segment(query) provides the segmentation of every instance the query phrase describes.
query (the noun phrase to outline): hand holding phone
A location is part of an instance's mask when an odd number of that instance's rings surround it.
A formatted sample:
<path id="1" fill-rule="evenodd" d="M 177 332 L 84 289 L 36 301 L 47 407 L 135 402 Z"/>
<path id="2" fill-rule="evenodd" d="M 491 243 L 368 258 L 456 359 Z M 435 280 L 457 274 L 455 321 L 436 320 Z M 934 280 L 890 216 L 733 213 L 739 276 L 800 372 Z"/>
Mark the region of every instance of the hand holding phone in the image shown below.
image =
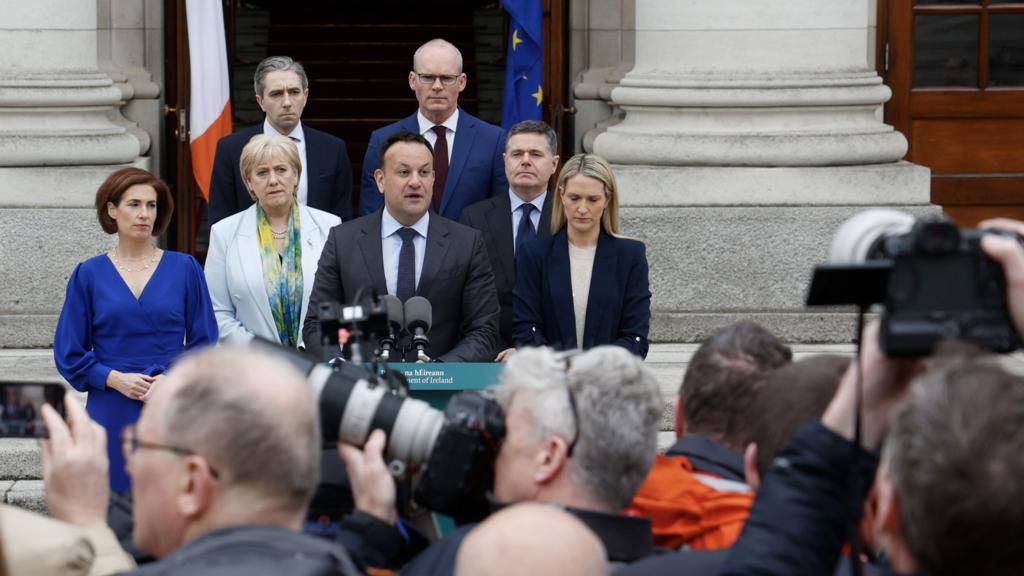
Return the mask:
<path id="1" fill-rule="evenodd" d="M 41 416 L 41 407 L 50 404 L 63 418 L 65 411 L 64 405 L 65 387 L 60 384 L 31 382 L 0 381 L 0 437 L 23 438 L 45 438 L 48 434 L 47 428 Z"/>
<path id="2" fill-rule="evenodd" d="M 107 437 L 104 428 L 92 420 L 78 401 L 72 398 L 63 402 L 67 413 L 67 421 L 49 404 L 43 406 L 41 413 L 49 432 L 49 440 L 41 440 L 43 472 L 47 503 L 52 516 L 70 523 L 84 527 L 105 523 L 110 494 L 108 474 Z"/>

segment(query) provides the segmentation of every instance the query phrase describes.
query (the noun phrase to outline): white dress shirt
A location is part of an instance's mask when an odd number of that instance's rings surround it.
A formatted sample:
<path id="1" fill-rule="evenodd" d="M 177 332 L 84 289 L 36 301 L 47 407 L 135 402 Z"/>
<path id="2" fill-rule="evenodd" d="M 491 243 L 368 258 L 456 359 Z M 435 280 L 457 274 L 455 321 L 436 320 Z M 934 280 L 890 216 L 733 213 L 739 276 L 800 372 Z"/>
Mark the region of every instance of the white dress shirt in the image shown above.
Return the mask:
<path id="1" fill-rule="evenodd" d="M 440 124 L 446 128 L 446 137 L 449 162 L 449 167 L 453 151 L 459 114 L 458 107 L 447 120 Z M 425 137 L 432 147 L 436 148 L 437 134 L 433 131 L 434 123 L 423 115 L 421 110 L 417 110 L 417 120 L 421 135 Z"/>
<path id="2" fill-rule="evenodd" d="M 404 227 L 385 208 L 382 215 L 381 234 L 383 264 L 388 294 L 397 295 L 398 270 L 400 257 L 400 253 L 403 241 L 397 231 Z M 430 211 L 428 211 L 412 227 L 418 234 L 413 240 L 415 255 L 415 280 L 417 289 L 418 287 L 424 261 Z"/>
<path id="3" fill-rule="evenodd" d="M 285 135 L 280 133 L 265 119 L 263 127 L 263 134 L 268 136 L 281 135 L 291 138 L 295 143 L 298 149 L 300 162 L 302 168 L 298 185 L 297 195 L 297 199 L 300 204 L 308 205 L 308 186 L 306 145 L 301 120 L 296 126 L 290 134 Z"/>
<path id="4" fill-rule="evenodd" d="M 514 247 L 518 236 L 518 231 L 522 216 L 522 212 L 519 208 L 526 203 L 510 189 L 508 193 L 510 198 L 512 218 L 513 242 Z M 533 224 L 534 230 L 539 234 L 539 225 L 544 202 L 548 192 L 545 191 L 530 202 L 536 209 L 530 214 L 530 219 Z"/>

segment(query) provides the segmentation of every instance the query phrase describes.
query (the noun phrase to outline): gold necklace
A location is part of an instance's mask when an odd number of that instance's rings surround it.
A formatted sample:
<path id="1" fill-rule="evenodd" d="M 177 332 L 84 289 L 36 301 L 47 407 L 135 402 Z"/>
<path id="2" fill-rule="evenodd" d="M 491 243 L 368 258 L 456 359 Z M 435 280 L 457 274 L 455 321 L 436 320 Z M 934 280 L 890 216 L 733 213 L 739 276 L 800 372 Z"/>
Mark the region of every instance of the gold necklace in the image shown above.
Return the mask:
<path id="1" fill-rule="evenodd" d="M 146 270 L 154 263 L 155 263 L 159 254 L 159 250 L 154 247 L 152 255 L 148 261 L 144 261 L 141 268 L 132 269 L 122 265 L 116 245 L 113 251 L 113 261 L 116 267 L 126 273 L 138 272 L 139 271 Z"/>

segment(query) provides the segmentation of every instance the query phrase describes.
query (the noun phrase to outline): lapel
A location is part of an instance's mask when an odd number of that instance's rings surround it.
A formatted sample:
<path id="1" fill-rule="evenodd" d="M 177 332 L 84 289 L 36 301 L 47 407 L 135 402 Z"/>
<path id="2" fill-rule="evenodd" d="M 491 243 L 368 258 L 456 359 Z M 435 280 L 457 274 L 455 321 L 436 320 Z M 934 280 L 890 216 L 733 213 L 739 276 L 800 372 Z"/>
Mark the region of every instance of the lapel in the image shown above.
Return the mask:
<path id="1" fill-rule="evenodd" d="M 452 192 L 466 164 L 474 144 L 476 132 L 476 119 L 460 108 L 455 139 L 460 145 L 450 151 L 449 169 L 439 213 L 443 214 L 446 210 L 454 195 Z"/>
<path id="2" fill-rule="evenodd" d="M 401 121 L 400 120 L 400 125 L 403 130 L 415 133 L 416 134 L 420 134 L 420 129 L 418 120 L 417 113 L 414 112 L 411 116 L 407 117 Z"/>
<path id="3" fill-rule="evenodd" d="M 486 213 L 485 219 L 490 232 L 486 235 L 495 243 L 501 268 L 509 286 L 513 285 L 515 281 L 515 260 L 511 210 L 511 203 L 508 193 L 496 195 L 492 200 L 490 208 Z"/>
<path id="4" fill-rule="evenodd" d="M 311 212 L 304 206 L 298 205 L 300 220 L 300 232 L 302 256 L 303 292 L 301 318 L 305 318 L 307 313 L 309 299 L 315 279 L 318 263 L 316 259 L 310 257 L 315 253 L 316 244 L 321 241 L 323 235 L 313 218 Z"/>
<path id="5" fill-rule="evenodd" d="M 381 232 L 381 222 L 383 207 L 365 219 L 357 242 L 364 261 L 364 265 L 372 283 L 378 294 L 388 294 L 383 265 L 383 258 Z M 345 298 L 351 298 L 359 286 L 351 286 L 352 294 L 346 294 Z M 338 251 L 339 258 L 344 259 L 343 253 Z M 346 247 L 336 247 L 342 251 Z"/>
<path id="6" fill-rule="evenodd" d="M 550 236 L 551 221 L 552 199 L 555 193 L 549 190 L 543 204 L 537 234 L 544 237 Z"/>
<path id="7" fill-rule="evenodd" d="M 449 227 L 442 217 L 435 213 L 430 215 L 428 229 L 427 242 L 420 280 L 417 286 L 416 294 L 422 296 L 426 293 L 427 289 L 432 286 L 444 260 L 450 243 L 448 236 L 450 232 Z"/>
<path id="8" fill-rule="evenodd" d="M 557 348 L 560 344 L 562 349 L 573 349 L 577 347 L 575 331 L 575 317 L 572 294 L 571 268 L 568 251 L 567 233 L 564 227 L 554 238 L 551 245 L 551 251 L 548 258 L 548 284 L 547 289 L 553 303 L 559 332 L 561 336 L 561 342 L 555 344 Z"/>
<path id="9" fill-rule="evenodd" d="M 593 341 L 607 316 L 612 304 L 612 293 L 616 284 L 616 256 L 613 238 L 602 230 L 599 237 L 591 276 L 584 330 L 584 342 Z"/>
<path id="10" fill-rule="evenodd" d="M 237 249 L 235 253 L 243 273 L 245 286 L 249 292 L 250 300 L 254 302 L 260 318 L 265 322 L 265 326 L 279 341 L 280 337 L 271 311 L 264 281 L 262 266 L 262 256 L 259 249 L 256 211 L 255 204 L 248 209 L 243 214 L 236 232 Z"/>
<path id="11" fill-rule="evenodd" d="M 307 205 L 314 206 L 324 206 L 329 205 L 329 202 L 322 202 L 320 196 L 324 191 L 320 188 L 317 175 L 319 174 L 318 168 L 324 163 L 321 156 L 325 151 L 326 147 L 319 145 L 319 134 L 314 130 L 303 124 L 303 132 L 306 142 L 306 161 L 307 165 L 302 167 L 307 176 Z"/>

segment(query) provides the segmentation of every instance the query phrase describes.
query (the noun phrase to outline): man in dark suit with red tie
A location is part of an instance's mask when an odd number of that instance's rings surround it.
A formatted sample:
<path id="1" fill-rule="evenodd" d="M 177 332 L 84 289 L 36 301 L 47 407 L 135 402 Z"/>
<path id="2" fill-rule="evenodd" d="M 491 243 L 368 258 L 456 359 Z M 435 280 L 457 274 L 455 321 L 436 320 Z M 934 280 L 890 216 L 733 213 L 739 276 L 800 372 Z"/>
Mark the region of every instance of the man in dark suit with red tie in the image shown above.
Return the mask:
<path id="1" fill-rule="evenodd" d="M 508 187 L 502 160 L 504 131 L 467 113 L 458 106 L 458 96 L 465 89 L 467 78 L 464 72 L 462 55 L 454 45 L 442 39 L 436 39 L 423 44 L 413 55 L 413 68 L 408 78 L 410 88 L 415 92 L 419 105 L 417 112 L 403 120 L 373 131 L 363 164 L 360 193 L 360 215 L 367 215 L 379 209 L 383 203 L 374 179 L 374 172 L 379 166 L 378 157 L 381 146 L 390 136 L 400 131 L 408 131 L 424 136 L 434 149 L 434 180 L 432 208 L 435 212 L 449 219 L 458 220 L 464 207 L 489 197 L 505 193 Z"/>
<path id="2" fill-rule="evenodd" d="M 497 361 L 502 361 L 512 349 L 512 292 L 516 279 L 515 258 L 521 245 L 536 236 L 550 236 L 551 197 L 547 189 L 548 182 L 558 167 L 557 135 L 551 127 L 540 121 L 522 121 L 509 130 L 504 153 L 504 167 L 509 186 L 507 191 L 467 207 L 462 213 L 461 222 L 482 232 L 492 264 L 501 312 Z"/>
<path id="3" fill-rule="evenodd" d="M 237 131 L 221 139 L 217 145 L 211 184 L 208 219 L 211 226 L 222 219 L 248 208 L 253 202 L 240 173 L 240 158 L 242 150 L 252 137 L 259 134 L 274 135 L 279 134 L 291 138 L 298 147 L 302 168 L 297 193 L 299 203 L 337 215 L 344 221 L 352 219 L 352 169 L 344 141 L 332 135 L 303 125 L 300 119 L 308 97 L 308 79 L 302 66 L 287 56 L 272 56 L 262 61 L 257 67 L 254 77 L 254 86 L 257 102 L 266 115 L 264 123 Z"/>

